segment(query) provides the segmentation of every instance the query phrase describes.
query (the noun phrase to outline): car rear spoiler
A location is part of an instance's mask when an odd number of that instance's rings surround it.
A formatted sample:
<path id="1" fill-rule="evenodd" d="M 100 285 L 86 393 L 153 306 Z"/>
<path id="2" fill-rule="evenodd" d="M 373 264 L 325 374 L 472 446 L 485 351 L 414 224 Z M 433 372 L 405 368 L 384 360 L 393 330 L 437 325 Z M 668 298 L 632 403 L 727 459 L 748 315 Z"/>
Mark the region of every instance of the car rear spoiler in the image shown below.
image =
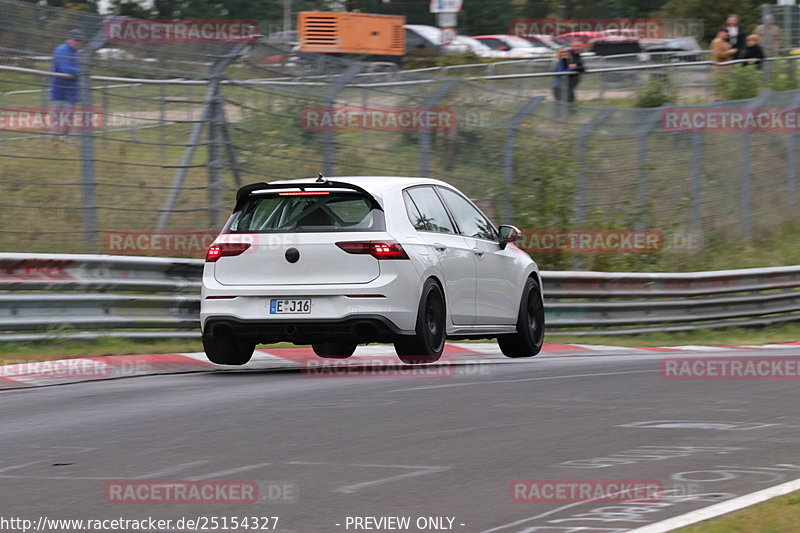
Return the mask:
<path id="1" fill-rule="evenodd" d="M 245 201 L 253 192 L 267 190 L 290 189 L 297 188 L 304 192 L 306 189 L 333 188 L 338 188 L 349 189 L 363 194 L 367 197 L 381 210 L 384 209 L 373 195 L 361 187 L 350 183 L 329 180 L 304 183 L 269 183 L 263 182 L 246 185 L 240 188 L 236 194 L 236 205 L 233 212 L 238 212 L 242 207 Z"/>

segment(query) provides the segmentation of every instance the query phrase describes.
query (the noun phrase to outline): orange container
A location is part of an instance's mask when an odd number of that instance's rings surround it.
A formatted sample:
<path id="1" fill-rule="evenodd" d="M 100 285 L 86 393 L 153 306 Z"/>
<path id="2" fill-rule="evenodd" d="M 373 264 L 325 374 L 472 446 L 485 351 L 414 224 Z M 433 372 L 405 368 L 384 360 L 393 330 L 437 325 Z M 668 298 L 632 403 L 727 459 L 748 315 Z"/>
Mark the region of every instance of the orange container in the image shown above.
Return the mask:
<path id="1" fill-rule="evenodd" d="M 405 54 L 405 16 L 342 12 L 330 12 L 312 11 L 298 13 L 298 23 L 300 50 L 304 52 L 317 52 L 343 54 L 360 54 L 402 56 Z"/>

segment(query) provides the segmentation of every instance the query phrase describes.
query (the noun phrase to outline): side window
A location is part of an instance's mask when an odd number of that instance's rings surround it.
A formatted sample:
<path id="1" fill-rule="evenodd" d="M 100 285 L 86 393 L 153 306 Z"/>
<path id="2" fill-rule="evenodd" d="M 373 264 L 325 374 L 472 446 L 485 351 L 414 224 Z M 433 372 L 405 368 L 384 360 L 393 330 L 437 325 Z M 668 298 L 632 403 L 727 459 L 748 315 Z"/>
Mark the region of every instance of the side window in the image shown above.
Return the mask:
<path id="1" fill-rule="evenodd" d="M 426 48 L 428 45 L 427 41 L 413 31 L 406 29 L 406 50 L 409 51 L 413 50 Z"/>
<path id="2" fill-rule="evenodd" d="M 497 50 L 499 47 L 504 45 L 504 43 L 498 39 L 494 38 L 484 38 L 479 40 L 494 50 Z"/>
<path id="3" fill-rule="evenodd" d="M 409 217 L 413 225 L 419 230 L 446 233 L 455 233 L 454 228 L 442 203 L 435 191 L 429 187 L 416 187 L 403 192 Z"/>
<path id="4" fill-rule="evenodd" d="M 439 190 L 448 206 L 456 221 L 462 234 L 466 236 L 495 241 L 500 238 L 491 224 L 471 203 L 462 196 L 454 191 L 440 187 Z"/>

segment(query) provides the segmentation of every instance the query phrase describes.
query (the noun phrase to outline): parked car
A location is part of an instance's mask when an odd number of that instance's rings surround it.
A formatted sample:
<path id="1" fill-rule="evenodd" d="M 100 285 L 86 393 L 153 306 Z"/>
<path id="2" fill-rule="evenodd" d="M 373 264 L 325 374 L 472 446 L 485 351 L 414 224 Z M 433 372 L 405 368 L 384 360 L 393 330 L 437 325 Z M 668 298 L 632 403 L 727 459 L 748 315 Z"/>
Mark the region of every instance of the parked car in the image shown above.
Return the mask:
<path id="1" fill-rule="evenodd" d="M 552 56 L 553 50 L 547 46 L 536 46 L 525 38 L 512 35 L 481 35 L 472 37 L 482 42 L 494 50 L 508 52 L 508 58 L 525 58 L 548 57 Z"/>
<path id="2" fill-rule="evenodd" d="M 202 342 L 208 358 L 217 364 L 242 365 L 250 359 L 256 344 L 284 341 L 311 345 L 319 357 L 348 358 L 359 343 L 392 342 L 400 359 L 409 364 L 434 362 L 442 355 L 445 339 L 497 338 L 502 352 L 509 357 L 528 357 L 539 353 L 545 335 L 541 280 L 536 263 L 513 243 L 521 236 L 519 229 L 505 224 L 497 228 L 468 198 L 451 185 L 435 179 L 391 177 L 344 177 L 330 180 L 322 178 L 250 184 L 238 190 L 234 211 L 208 252 L 203 273 L 201 309 Z"/>
<path id="3" fill-rule="evenodd" d="M 668 38 L 648 39 L 641 39 L 640 44 L 643 54 L 649 54 L 645 57 L 651 59 L 661 60 L 665 58 L 681 61 L 699 61 L 703 59 L 702 48 L 694 37 L 666 37 Z"/>
<path id="4" fill-rule="evenodd" d="M 603 36 L 601 32 L 578 31 L 580 32 L 568 32 L 554 37 L 553 40 L 558 46 L 571 46 L 572 42 L 576 40 L 580 42 L 580 49 L 587 51 L 591 49 L 591 42 Z"/>
<path id="5" fill-rule="evenodd" d="M 556 43 L 553 36 L 545 34 L 531 34 L 527 35 L 519 35 L 523 38 L 529 42 L 535 47 L 548 48 L 554 51 L 560 48 L 560 44 Z"/>
<path id="6" fill-rule="evenodd" d="M 507 51 L 495 50 L 479 40 L 468 36 L 458 35 L 452 43 L 457 46 L 467 47 L 469 51 L 482 58 L 509 58 L 509 54 Z"/>
<path id="7" fill-rule="evenodd" d="M 453 49 L 451 46 L 448 50 L 443 44 L 442 30 L 437 27 L 425 25 L 417 25 L 405 24 L 405 30 L 406 52 L 432 52 L 437 54 L 450 53 L 458 51 L 465 52 L 469 50 L 466 47 Z"/>

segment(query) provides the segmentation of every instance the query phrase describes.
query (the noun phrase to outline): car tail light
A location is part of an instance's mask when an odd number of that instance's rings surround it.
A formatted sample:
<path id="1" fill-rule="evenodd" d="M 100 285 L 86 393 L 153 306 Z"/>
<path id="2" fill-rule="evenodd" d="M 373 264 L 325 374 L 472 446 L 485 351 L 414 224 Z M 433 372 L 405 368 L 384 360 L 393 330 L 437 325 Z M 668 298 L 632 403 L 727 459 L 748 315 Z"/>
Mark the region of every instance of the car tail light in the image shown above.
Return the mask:
<path id="1" fill-rule="evenodd" d="M 226 256 L 236 256 L 241 254 L 247 250 L 251 245 L 251 243 L 246 243 L 220 243 L 211 245 L 208 250 L 206 256 L 206 262 L 215 262 L 220 258 Z"/>
<path id="2" fill-rule="evenodd" d="M 408 255 L 399 243 L 395 241 L 342 241 L 335 244 L 347 253 L 356 254 L 368 254 L 380 260 L 385 259 L 409 259 Z"/>
<path id="3" fill-rule="evenodd" d="M 298 192 L 279 192 L 278 195 L 281 196 L 319 196 L 328 195 L 331 193 L 328 191 L 302 191 Z"/>

